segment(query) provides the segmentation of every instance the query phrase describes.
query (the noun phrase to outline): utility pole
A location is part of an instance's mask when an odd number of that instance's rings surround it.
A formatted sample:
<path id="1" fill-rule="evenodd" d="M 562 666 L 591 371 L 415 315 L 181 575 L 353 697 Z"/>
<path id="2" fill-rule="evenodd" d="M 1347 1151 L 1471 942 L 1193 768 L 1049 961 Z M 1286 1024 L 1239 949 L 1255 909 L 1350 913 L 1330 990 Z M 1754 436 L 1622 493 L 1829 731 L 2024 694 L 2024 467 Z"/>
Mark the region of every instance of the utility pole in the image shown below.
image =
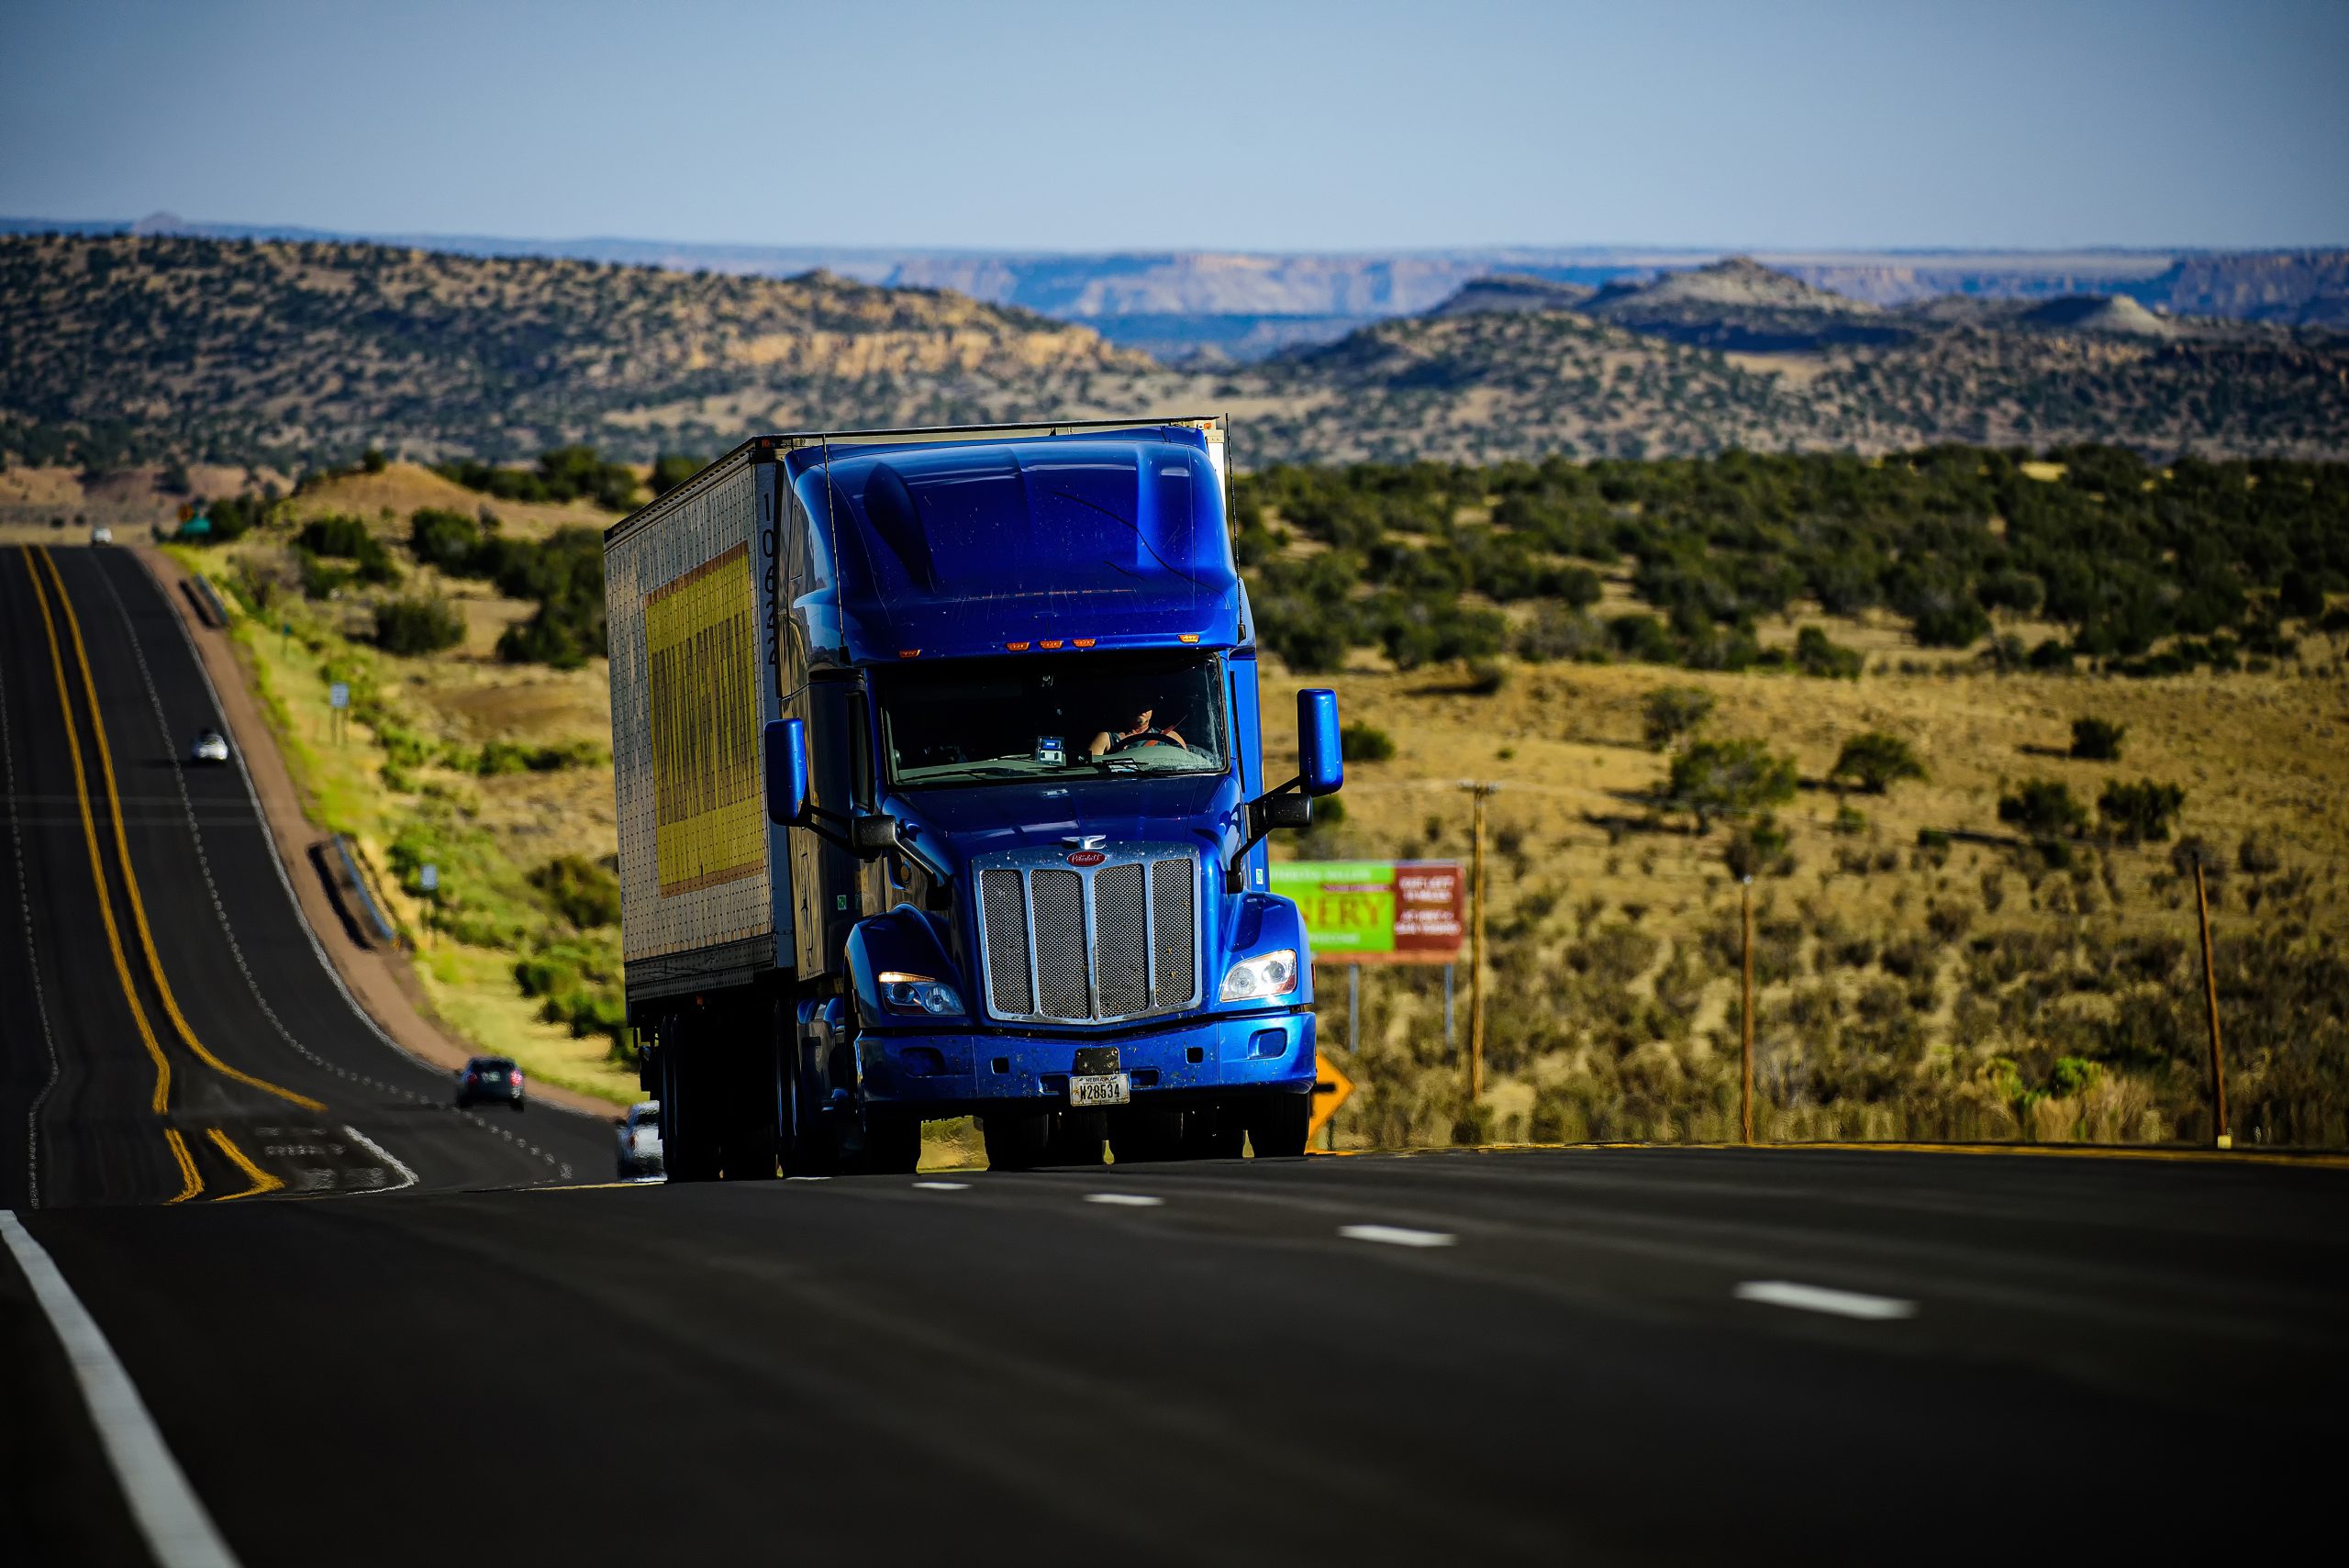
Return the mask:
<path id="1" fill-rule="evenodd" d="M 1468 1095 L 1471 1106 L 1481 1101 L 1486 1028 L 1484 997 L 1486 960 L 1486 887 L 1485 863 L 1486 801 L 1501 787 L 1497 783 L 1462 781 L 1460 787 L 1473 795 L 1471 895 L 1472 910 L 1471 932 L 1472 938 Z"/>
<path id="2" fill-rule="evenodd" d="M 2202 862 L 2199 855 L 2194 862 L 2206 993 L 2206 1006 L 2210 1045 L 2210 1077 L 2215 1122 L 2215 1148 L 2223 1151 L 2231 1148 L 2231 1135 L 2225 1091 L 2221 1041 L 2205 873 Z"/>
<path id="3" fill-rule="evenodd" d="M 1753 1003 L 1752 880 L 1750 875 L 1742 878 L 1741 890 L 1742 941 L 1742 973 L 1741 1018 L 1742 1051 L 1741 1125 L 1743 1144 L 1750 1146 L 1753 1143 Z"/>

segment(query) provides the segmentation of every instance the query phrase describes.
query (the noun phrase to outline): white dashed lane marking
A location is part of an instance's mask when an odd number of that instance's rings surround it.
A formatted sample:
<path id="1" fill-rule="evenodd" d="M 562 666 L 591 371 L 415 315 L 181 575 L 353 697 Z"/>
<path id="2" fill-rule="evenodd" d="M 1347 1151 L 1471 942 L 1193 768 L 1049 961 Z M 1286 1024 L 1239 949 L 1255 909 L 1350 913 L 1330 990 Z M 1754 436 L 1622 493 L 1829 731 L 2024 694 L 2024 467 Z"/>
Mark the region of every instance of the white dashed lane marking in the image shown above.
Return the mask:
<path id="1" fill-rule="evenodd" d="M 918 1181 L 911 1184 L 918 1189 L 941 1192 L 968 1190 L 969 1183 L 948 1181 Z"/>
<path id="2" fill-rule="evenodd" d="M 1164 1200 L 1153 1195 L 1108 1192 L 1085 1194 L 1085 1202 L 1119 1207 L 1161 1207 Z"/>
<path id="3" fill-rule="evenodd" d="M 1338 1234 L 1346 1239 L 1414 1248 L 1441 1248 L 1454 1245 L 1456 1238 L 1453 1234 L 1376 1224 L 1356 1224 L 1340 1227 Z"/>
<path id="4" fill-rule="evenodd" d="M 1916 1302 L 1783 1281 L 1748 1281 L 1736 1285 L 1733 1295 L 1737 1299 L 1865 1320 L 1890 1320 L 1912 1318 L 1918 1310 Z"/>

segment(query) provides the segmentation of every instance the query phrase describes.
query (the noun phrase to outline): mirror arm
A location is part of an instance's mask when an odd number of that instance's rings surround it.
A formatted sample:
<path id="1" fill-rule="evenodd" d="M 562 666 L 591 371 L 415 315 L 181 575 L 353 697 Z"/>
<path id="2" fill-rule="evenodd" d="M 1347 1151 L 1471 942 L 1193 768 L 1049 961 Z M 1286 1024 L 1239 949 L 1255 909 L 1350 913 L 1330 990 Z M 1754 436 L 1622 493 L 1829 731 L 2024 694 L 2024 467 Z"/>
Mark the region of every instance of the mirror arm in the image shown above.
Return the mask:
<path id="1" fill-rule="evenodd" d="M 1300 790 L 1304 781 L 1301 773 L 1248 803 L 1245 808 L 1250 828 L 1249 834 L 1238 848 L 1226 870 L 1226 893 L 1244 892 L 1244 860 L 1249 851 L 1272 830 L 1269 825 L 1258 825 L 1255 808 L 1261 802 L 1284 794 Z"/>

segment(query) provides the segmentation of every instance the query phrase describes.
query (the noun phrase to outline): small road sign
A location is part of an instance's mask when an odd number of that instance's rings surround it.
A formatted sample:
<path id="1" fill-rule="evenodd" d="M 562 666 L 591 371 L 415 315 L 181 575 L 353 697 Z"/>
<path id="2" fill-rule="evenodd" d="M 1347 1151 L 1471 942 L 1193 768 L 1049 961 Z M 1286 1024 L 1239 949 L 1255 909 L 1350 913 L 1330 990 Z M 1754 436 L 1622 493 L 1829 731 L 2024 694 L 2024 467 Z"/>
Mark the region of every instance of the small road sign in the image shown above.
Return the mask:
<path id="1" fill-rule="evenodd" d="M 419 873 L 419 885 L 422 891 L 429 893 L 436 892 L 439 884 L 439 869 L 436 863 L 427 863 L 421 867 Z"/>
<path id="2" fill-rule="evenodd" d="M 346 682 L 336 682 L 329 684 L 328 697 L 330 708 L 340 710 L 348 708 L 350 700 L 350 687 Z"/>
<path id="3" fill-rule="evenodd" d="M 1308 1144 L 1330 1120 L 1338 1109 L 1353 1093 L 1354 1085 L 1335 1065 L 1326 1054 L 1317 1051 L 1317 1079 L 1314 1089 L 1308 1137 Z"/>

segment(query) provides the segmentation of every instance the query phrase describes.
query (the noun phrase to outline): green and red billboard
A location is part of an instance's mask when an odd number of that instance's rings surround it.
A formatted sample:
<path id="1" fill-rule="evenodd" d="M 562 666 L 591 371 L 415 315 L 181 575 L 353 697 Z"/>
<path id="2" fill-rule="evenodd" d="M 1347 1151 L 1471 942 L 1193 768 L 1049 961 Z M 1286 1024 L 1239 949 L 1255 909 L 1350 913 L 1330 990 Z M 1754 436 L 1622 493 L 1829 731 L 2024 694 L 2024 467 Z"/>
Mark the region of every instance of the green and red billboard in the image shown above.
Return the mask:
<path id="1" fill-rule="evenodd" d="M 1463 941 L 1464 877 L 1457 862 L 1276 862 L 1271 868 L 1273 892 L 1293 899 L 1301 910 L 1317 962 L 1331 963 L 1392 962 L 1447 964 L 1455 962 Z"/>

